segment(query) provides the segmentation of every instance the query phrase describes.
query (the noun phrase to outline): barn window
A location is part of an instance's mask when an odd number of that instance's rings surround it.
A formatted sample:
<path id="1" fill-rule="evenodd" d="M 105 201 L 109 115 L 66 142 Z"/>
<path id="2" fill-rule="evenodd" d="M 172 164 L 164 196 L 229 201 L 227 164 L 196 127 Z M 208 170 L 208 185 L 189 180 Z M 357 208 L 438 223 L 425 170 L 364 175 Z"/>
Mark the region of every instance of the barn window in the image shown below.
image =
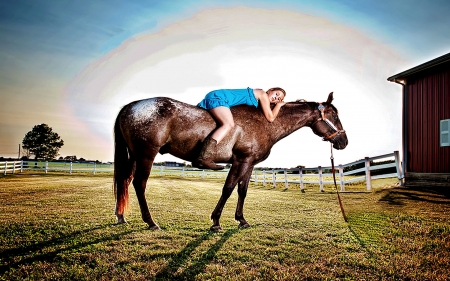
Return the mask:
<path id="1" fill-rule="evenodd" d="M 450 146 L 450 119 L 440 120 L 440 145 L 441 147 L 446 146 Z"/>

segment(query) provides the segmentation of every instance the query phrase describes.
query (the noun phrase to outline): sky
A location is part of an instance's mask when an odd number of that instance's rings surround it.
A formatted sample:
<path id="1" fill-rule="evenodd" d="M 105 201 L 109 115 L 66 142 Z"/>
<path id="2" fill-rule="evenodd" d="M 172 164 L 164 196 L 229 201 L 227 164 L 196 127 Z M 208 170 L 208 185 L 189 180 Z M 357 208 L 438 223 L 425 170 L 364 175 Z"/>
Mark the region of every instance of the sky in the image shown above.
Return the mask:
<path id="1" fill-rule="evenodd" d="M 64 0 L 52 1 L 17 0 L 0 2 L 0 157 L 17 157 L 22 138 L 36 124 L 47 123 L 65 141 L 59 156 L 75 156 L 104 162 L 113 160 L 113 126 L 115 118 L 121 107 L 134 100 L 165 95 L 195 105 L 210 91 L 223 88 L 260 88 L 283 87 L 287 93 L 286 101 L 302 100 L 324 102 L 330 92 L 334 92 L 334 104 L 339 110 L 340 119 L 350 142 L 345 150 L 334 151 L 335 163 L 340 164 L 401 150 L 401 86 L 387 81 L 388 77 L 450 52 L 450 0 L 342 1 L 287 1 L 192 1 L 118 1 Z M 274 145 L 270 157 L 257 166 L 290 168 L 299 165 L 310 167 L 329 165 L 330 147 L 308 128 L 303 128 Z M 155 161 L 184 161 L 168 155 L 158 155 Z"/>

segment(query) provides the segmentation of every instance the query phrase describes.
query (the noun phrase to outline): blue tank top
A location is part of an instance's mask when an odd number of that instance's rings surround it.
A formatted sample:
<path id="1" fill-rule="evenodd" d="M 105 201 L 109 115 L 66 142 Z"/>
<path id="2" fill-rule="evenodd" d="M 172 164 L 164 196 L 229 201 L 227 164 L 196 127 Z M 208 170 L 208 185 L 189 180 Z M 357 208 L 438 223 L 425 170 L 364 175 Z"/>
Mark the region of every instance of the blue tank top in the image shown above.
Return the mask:
<path id="1" fill-rule="evenodd" d="M 197 106 L 209 110 L 220 106 L 224 106 L 229 108 L 233 106 L 242 105 L 246 105 L 258 107 L 258 102 L 254 94 L 253 89 L 248 88 L 246 89 L 226 89 L 216 90 L 208 93 L 205 97 Z"/>

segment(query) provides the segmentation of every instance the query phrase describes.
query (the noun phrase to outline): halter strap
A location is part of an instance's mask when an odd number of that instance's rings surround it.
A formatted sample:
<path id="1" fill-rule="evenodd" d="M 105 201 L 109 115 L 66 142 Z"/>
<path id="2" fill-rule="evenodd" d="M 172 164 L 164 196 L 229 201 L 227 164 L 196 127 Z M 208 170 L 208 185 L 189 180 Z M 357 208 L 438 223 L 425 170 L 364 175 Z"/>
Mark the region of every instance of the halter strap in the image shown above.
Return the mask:
<path id="1" fill-rule="evenodd" d="M 332 144 L 330 144 L 331 152 L 331 157 L 330 157 L 332 168 L 333 179 L 336 190 L 337 195 L 341 211 L 342 214 L 345 222 L 348 222 L 344 209 L 341 198 L 340 197 L 336 182 L 335 171 L 334 163 L 333 150 Z"/>

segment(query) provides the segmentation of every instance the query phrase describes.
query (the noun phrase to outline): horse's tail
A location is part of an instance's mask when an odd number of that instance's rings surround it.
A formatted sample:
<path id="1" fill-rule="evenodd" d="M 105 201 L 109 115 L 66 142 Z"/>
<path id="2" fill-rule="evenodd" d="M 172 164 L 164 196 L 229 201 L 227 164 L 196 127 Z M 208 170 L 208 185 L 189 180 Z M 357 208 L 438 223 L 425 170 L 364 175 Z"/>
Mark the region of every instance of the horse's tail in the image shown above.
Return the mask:
<path id="1" fill-rule="evenodd" d="M 127 208 L 129 199 L 128 188 L 132 180 L 134 175 L 135 163 L 134 157 L 130 154 L 128 146 L 123 136 L 120 126 L 119 121 L 119 117 L 121 114 L 120 112 L 115 122 L 114 131 L 115 148 L 114 155 L 114 192 L 116 200 L 116 205 L 115 212 L 118 218 L 118 223 L 125 222 L 123 216 L 124 212 Z"/>

